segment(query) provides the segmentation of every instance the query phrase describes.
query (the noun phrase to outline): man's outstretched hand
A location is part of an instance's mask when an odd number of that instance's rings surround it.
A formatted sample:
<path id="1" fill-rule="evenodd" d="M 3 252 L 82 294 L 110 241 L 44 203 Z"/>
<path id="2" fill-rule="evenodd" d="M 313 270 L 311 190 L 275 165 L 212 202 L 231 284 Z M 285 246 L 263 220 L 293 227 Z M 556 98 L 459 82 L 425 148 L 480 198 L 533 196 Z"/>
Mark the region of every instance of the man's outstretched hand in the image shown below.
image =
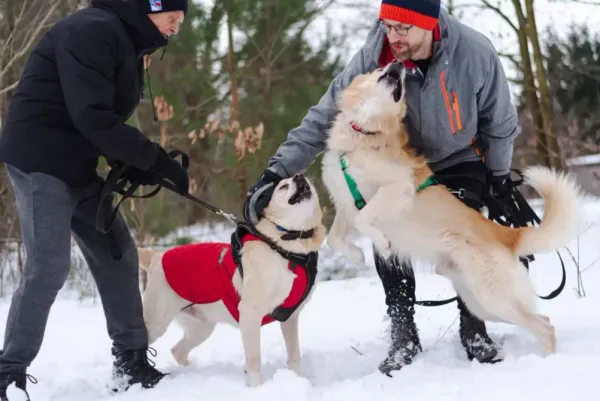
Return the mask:
<path id="1" fill-rule="evenodd" d="M 253 224 L 257 224 L 259 217 L 264 209 L 268 206 L 276 186 L 283 178 L 269 170 L 265 170 L 257 183 L 248 190 L 248 192 L 243 211 L 244 217 L 247 221 Z"/>

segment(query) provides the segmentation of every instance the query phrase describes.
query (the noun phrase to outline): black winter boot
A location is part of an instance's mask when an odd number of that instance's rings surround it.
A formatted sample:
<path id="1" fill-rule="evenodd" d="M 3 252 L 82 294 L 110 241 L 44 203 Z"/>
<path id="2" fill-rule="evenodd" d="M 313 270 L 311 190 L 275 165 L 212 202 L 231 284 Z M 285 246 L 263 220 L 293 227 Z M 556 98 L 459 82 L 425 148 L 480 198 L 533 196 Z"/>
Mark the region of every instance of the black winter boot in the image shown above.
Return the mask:
<path id="1" fill-rule="evenodd" d="M 415 280 L 410 263 L 401 263 L 395 258 L 385 261 L 375 252 L 375 265 L 383 285 L 386 299 L 387 313 L 390 319 L 390 343 L 387 358 L 378 366 L 381 372 L 391 377 L 391 372 L 410 364 L 417 353 L 422 351 L 417 329 L 414 320 Z"/>
<path id="2" fill-rule="evenodd" d="M 117 350 L 113 346 L 112 353 L 115 357 L 113 364 L 113 378 L 117 386 L 113 391 L 125 391 L 132 385 L 139 383 L 145 388 L 153 388 L 165 375 L 154 368 L 154 363 L 147 357 L 147 352 L 150 352 L 152 356 L 156 356 L 156 352 L 152 348 L 126 351 L 127 350 Z"/>
<path id="3" fill-rule="evenodd" d="M 462 344 L 466 351 L 468 358 L 471 360 L 475 359 L 481 363 L 494 363 L 499 362 L 503 359 L 497 356 L 498 351 L 494 343 L 487 333 L 485 322 L 474 316 L 467 308 L 462 300 L 458 297 L 458 307 L 460 311 L 460 320 L 459 333 Z"/>
<path id="4" fill-rule="evenodd" d="M 16 387 L 21 390 L 25 393 L 26 400 L 31 401 L 26 389 L 26 381 L 29 380 L 33 383 L 37 383 L 37 380 L 33 376 L 26 374 L 24 370 L 23 371 L 15 372 L 4 373 L 0 374 L 0 401 L 9 401 L 7 394 L 7 388 L 13 383 L 15 383 Z"/>

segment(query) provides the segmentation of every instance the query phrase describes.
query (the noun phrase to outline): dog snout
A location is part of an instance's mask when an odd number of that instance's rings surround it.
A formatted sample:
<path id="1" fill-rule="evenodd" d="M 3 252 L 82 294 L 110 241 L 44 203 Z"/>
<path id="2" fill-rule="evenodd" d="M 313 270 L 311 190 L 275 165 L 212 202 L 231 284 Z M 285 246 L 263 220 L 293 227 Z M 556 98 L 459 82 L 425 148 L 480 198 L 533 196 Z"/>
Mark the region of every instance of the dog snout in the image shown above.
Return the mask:
<path id="1" fill-rule="evenodd" d="M 307 189 L 309 188 L 308 182 L 307 181 L 303 174 L 299 173 L 293 176 L 293 181 L 297 186 L 298 188 Z"/>
<path id="2" fill-rule="evenodd" d="M 395 80 L 399 80 L 400 79 L 403 67 L 403 64 L 400 63 L 396 61 L 395 61 L 390 64 L 390 65 L 387 71 L 387 75 Z"/>
<path id="3" fill-rule="evenodd" d="M 403 64 L 397 61 L 394 61 L 385 68 L 383 73 L 379 79 L 380 81 L 384 79 L 391 81 L 398 81 L 401 79 L 404 68 Z"/>
<path id="4" fill-rule="evenodd" d="M 303 192 L 310 191 L 310 186 L 306 178 L 303 174 L 299 173 L 293 176 L 293 181 L 296 185 L 297 189 L 299 192 Z"/>

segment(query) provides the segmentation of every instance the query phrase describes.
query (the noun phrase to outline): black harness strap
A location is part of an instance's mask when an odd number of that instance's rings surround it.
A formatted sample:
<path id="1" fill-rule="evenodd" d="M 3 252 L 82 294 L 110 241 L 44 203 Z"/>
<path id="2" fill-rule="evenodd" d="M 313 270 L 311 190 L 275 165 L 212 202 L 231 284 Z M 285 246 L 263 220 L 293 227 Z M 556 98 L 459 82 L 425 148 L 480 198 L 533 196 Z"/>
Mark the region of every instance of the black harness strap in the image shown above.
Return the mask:
<path id="1" fill-rule="evenodd" d="M 282 322 L 286 321 L 296 310 L 308 296 L 315 282 L 318 271 L 317 267 L 318 261 L 318 253 L 316 252 L 305 254 L 290 252 L 283 249 L 271 241 L 256 230 L 250 224 L 243 222 L 239 222 L 236 229 L 231 237 L 232 253 L 235 262 L 241 277 L 243 278 L 243 266 L 241 260 L 242 239 L 244 235 L 249 234 L 255 235 L 265 242 L 274 250 L 291 263 L 293 271 L 299 267 L 304 268 L 307 276 L 307 285 L 300 301 L 293 306 L 288 308 L 278 306 L 274 311 L 269 314 L 274 320 Z"/>

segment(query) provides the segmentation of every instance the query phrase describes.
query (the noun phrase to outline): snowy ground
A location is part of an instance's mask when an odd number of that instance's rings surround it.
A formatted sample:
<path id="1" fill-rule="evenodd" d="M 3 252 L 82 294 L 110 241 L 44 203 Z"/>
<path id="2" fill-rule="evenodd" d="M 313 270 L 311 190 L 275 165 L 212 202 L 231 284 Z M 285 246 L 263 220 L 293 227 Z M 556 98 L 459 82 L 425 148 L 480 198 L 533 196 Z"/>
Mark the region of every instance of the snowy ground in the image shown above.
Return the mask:
<path id="1" fill-rule="evenodd" d="M 596 400 L 600 358 L 600 262 L 582 274 L 587 296 L 576 296 L 576 268 L 564 251 L 568 272 L 567 288 L 556 300 L 539 302 L 541 310 L 550 317 L 557 330 L 558 354 L 544 357 L 539 345 L 527 331 L 503 324 L 488 324 L 491 337 L 503 344 L 504 362 L 493 366 L 481 365 L 467 360 L 458 339 L 458 313 L 455 304 L 434 308 L 418 307 L 416 318 L 425 352 L 392 378 L 382 376 L 376 369 L 387 348 L 385 333 L 387 325 L 381 285 L 374 275 L 354 279 L 319 282 L 315 296 L 301 317 L 300 337 L 304 374 L 301 378 L 285 368 L 285 347 L 277 324 L 263 327 L 264 386 L 256 389 L 245 389 L 243 375 L 243 351 L 238 331 L 228 326 L 220 326 L 206 343 L 191 353 L 191 364 L 188 368 L 177 367 L 168 350 L 179 339 L 180 329 L 174 326 L 156 343 L 158 368 L 172 374 L 151 391 L 136 388 L 115 397 L 107 388 L 111 365 L 110 345 L 101 308 L 98 304 L 82 303 L 62 298 L 52 310 L 42 351 L 29 370 L 40 382 L 27 385 L 33 401 L 59 400 L 63 401 L 128 400 L 132 401 L 175 400 L 268 400 L 378 400 L 444 401 L 449 400 L 558 400 Z M 583 270 L 600 256 L 600 203 L 590 203 L 586 208 L 582 231 L 594 223 L 580 238 L 580 265 Z M 560 271 L 556 254 L 538 255 L 532 267 L 531 275 L 539 294 L 547 294 L 559 283 Z M 440 298 L 453 295 L 446 280 L 426 273 L 418 273 L 417 298 Z M 5 300 L 0 306 L 0 330 L 3 330 L 9 303 Z M 574 240 L 570 248 L 577 257 L 577 244 Z"/>

